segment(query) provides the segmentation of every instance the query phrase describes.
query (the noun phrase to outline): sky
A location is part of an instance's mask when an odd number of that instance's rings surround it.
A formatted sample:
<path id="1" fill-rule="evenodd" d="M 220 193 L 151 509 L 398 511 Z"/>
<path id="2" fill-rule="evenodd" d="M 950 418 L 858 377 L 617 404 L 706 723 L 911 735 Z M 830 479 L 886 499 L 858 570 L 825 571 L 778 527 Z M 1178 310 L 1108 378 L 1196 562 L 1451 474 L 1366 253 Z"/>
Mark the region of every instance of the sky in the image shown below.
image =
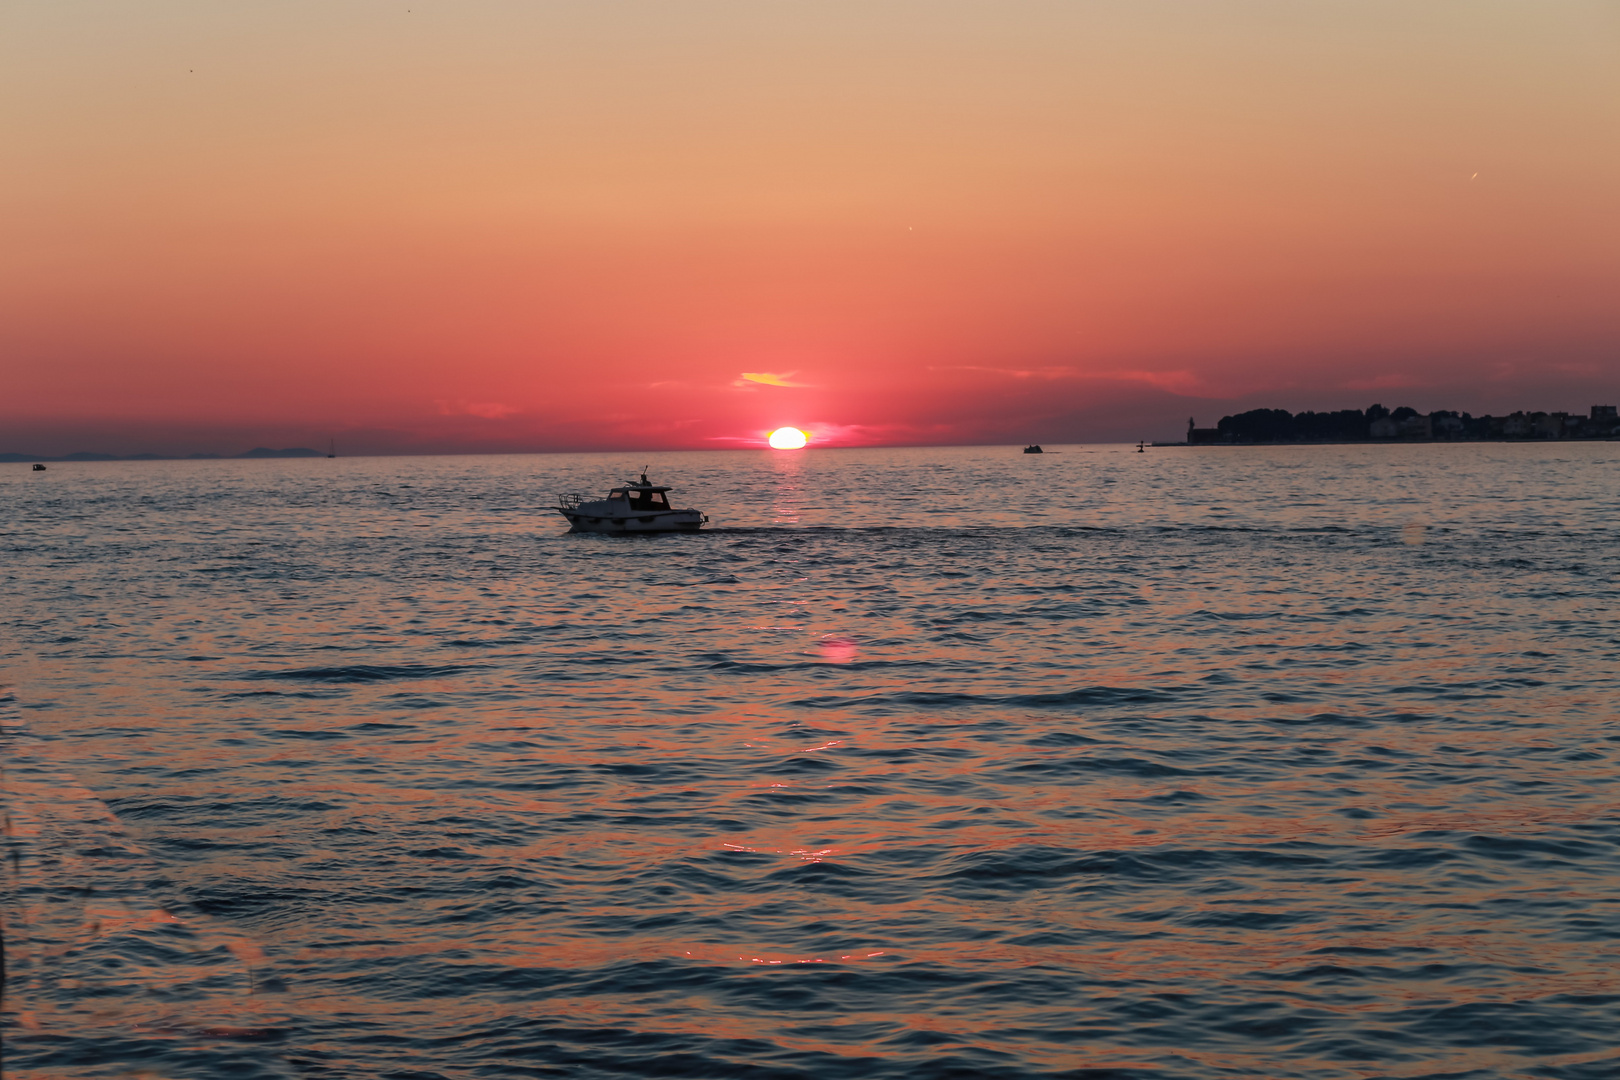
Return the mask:
<path id="1" fill-rule="evenodd" d="M 345 454 L 758 447 L 777 425 L 809 429 L 813 446 L 1163 440 L 1245 408 L 1571 409 L 1620 401 L 1620 10 L 1611 0 L 1049 2 L 664 0 L 286 0 L 273 4 L 13 0 L 0 7 L 0 451 L 182 454 L 336 442 Z"/>

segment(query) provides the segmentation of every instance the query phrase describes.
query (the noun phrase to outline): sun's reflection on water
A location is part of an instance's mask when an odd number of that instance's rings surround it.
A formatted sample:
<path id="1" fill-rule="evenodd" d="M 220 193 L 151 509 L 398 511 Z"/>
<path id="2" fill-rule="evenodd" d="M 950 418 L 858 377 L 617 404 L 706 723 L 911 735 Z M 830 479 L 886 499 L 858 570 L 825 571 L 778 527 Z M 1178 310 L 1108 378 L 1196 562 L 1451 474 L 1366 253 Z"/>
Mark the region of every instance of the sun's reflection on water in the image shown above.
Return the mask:
<path id="1" fill-rule="evenodd" d="M 794 525 L 800 522 L 805 489 L 804 483 L 806 454 L 770 454 L 769 462 L 774 479 L 771 524 L 776 525 Z"/>

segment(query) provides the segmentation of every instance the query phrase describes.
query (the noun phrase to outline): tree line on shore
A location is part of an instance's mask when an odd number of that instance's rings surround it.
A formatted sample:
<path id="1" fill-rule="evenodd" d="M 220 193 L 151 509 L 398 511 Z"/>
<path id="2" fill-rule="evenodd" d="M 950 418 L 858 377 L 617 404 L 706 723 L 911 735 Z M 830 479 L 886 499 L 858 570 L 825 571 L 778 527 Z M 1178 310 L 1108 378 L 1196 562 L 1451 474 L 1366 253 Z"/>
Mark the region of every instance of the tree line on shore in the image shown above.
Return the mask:
<path id="1" fill-rule="evenodd" d="M 1439 410 L 1425 414 L 1405 405 L 1391 410 L 1377 403 L 1364 410 L 1350 409 L 1327 412 L 1304 411 L 1295 415 L 1283 409 L 1257 409 L 1221 418 L 1215 429 L 1199 429 L 1189 421 L 1189 443 L 1346 442 L 1389 440 L 1469 440 L 1603 439 L 1620 437 L 1620 421 L 1615 406 L 1593 406 L 1588 415 L 1559 412 L 1515 412 L 1506 416 L 1473 416 L 1466 412 Z"/>

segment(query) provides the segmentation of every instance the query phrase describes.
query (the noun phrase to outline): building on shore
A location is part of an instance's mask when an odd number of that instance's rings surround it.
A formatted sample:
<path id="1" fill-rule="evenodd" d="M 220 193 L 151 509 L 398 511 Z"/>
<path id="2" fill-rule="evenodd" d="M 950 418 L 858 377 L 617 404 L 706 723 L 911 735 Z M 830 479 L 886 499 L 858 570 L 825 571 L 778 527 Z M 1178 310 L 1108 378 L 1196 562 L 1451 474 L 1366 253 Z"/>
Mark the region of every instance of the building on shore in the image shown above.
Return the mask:
<path id="1" fill-rule="evenodd" d="M 1438 410 L 1425 415 L 1406 405 L 1393 410 L 1375 404 L 1367 409 L 1292 414 L 1282 409 L 1258 409 L 1222 418 L 1215 428 L 1200 428 L 1189 418 L 1187 445 L 1244 445 L 1278 443 L 1346 443 L 1366 441 L 1483 441 L 1620 439 L 1620 412 L 1615 405 L 1593 405 L 1587 416 L 1566 412 L 1516 411 L 1510 415 L 1473 417 L 1470 413 Z"/>

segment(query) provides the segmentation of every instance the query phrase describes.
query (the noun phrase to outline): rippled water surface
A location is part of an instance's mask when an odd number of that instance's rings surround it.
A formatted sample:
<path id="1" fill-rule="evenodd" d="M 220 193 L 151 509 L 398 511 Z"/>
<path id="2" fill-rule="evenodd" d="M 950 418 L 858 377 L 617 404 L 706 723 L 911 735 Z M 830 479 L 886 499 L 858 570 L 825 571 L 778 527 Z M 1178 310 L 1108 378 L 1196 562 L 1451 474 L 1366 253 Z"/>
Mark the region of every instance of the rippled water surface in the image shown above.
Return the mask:
<path id="1" fill-rule="evenodd" d="M 1038 457 L 1003 449 L 661 454 L 651 472 L 714 520 L 702 535 L 624 538 L 571 535 L 548 505 L 557 490 L 599 491 L 643 462 L 609 455 L 4 466 L 0 476 L 0 658 L 4 661 L 6 1076 L 439 1078 L 576 1077 L 1620 1077 L 1619 445 L 1488 445 L 1209 449 L 1070 448 Z"/>

